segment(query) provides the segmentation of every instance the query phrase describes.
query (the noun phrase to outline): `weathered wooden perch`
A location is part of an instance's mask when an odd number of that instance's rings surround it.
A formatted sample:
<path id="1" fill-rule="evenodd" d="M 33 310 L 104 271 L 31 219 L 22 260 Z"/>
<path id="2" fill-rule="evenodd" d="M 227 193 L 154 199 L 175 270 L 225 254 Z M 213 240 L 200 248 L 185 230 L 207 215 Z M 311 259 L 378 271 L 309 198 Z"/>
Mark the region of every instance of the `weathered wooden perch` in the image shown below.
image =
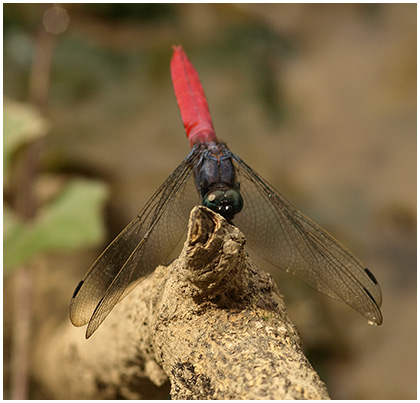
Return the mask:
<path id="1" fill-rule="evenodd" d="M 204 207 L 200 206 L 192 209 L 186 243 L 179 257 L 168 267 L 160 267 L 117 306 L 89 341 L 84 339 L 84 330 L 65 326 L 38 344 L 37 374 L 40 380 L 57 398 L 83 399 L 100 398 L 160 398 L 170 390 L 172 399 L 329 399 L 325 386 L 302 353 L 298 332 L 287 316 L 283 300 L 270 276 L 255 265 L 244 251 L 245 239 L 239 229 L 226 222 L 223 218 Z"/>

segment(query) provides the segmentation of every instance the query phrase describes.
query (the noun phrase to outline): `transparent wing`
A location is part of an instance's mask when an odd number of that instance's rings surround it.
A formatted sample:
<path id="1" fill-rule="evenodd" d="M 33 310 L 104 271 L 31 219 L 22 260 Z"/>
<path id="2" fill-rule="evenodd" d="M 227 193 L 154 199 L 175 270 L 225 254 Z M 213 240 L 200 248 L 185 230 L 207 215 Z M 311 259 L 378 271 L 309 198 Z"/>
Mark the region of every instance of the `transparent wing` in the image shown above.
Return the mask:
<path id="1" fill-rule="evenodd" d="M 380 309 L 382 302 L 381 290 L 373 274 L 349 251 L 329 234 L 294 207 L 259 175 L 254 171 L 239 157 L 233 154 L 242 196 L 244 200 L 244 208 L 233 221 L 245 235 L 250 248 L 254 250 L 267 261 L 283 270 L 297 275 L 322 292 L 346 303 L 357 311 L 370 321 L 380 325 L 382 321 L 382 315 Z"/>
<path id="2" fill-rule="evenodd" d="M 75 326 L 81 326 L 89 322 L 86 337 L 90 336 L 103 321 L 117 303 L 125 296 L 160 264 L 166 263 L 167 258 L 186 231 L 189 214 L 193 206 L 199 204 L 200 200 L 194 185 L 193 170 L 195 162 L 201 155 L 194 149 L 159 188 L 136 218 L 126 227 L 106 249 L 93 264 L 83 279 L 76 288 L 70 304 L 70 319 Z"/>

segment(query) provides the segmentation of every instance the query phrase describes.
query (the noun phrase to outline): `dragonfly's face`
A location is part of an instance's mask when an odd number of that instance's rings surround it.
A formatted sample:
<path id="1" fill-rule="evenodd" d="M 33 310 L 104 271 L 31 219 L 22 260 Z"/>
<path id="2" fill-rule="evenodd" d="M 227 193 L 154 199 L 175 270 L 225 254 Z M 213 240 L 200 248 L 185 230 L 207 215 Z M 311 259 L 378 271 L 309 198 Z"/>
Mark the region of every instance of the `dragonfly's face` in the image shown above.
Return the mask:
<path id="1" fill-rule="evenodd" d="M 241 211 L 243 207 L 243 201 L 242 197 L 238 191 L 234 189 L 230 188 L 228 189 L 215 189 L 210 191 L 204 196 L 202 200 L 202 204 L 217 213 L 223 216 L 226 220 L 231 221 L 237 213 Z"/>

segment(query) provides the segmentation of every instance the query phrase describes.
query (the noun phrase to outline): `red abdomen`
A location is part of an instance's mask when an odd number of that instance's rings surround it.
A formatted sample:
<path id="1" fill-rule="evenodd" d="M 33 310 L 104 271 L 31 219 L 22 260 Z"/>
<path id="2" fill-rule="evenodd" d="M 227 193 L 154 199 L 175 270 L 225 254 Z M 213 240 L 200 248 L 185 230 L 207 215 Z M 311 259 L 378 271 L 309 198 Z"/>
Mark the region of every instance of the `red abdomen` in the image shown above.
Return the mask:
<path id="1" fill-rule="evenodd" d="M 217 140 L 204 91 L 197 72 L 183 50 L 181 46 L 174 46 L 174 53 L 171 62 L 171 75 L 176 98 L 181 114 L 187 137 L 192 148 L 196 143 L 213 142 L 217 142 Z"/>

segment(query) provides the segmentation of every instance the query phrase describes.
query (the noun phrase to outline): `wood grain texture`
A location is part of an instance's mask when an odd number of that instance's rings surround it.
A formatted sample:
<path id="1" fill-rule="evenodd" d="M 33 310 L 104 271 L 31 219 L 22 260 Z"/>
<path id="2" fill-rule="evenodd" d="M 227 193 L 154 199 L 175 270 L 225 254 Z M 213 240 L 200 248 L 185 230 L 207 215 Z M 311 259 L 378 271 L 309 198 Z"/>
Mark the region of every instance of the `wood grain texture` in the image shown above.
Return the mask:
<path id="1" fill-rule="evenodd" d="M 288 318 L 283 299 L 270 275 L 258 268 L 249 258 L 244 249 L 246 240 L 239 230 L 205 207 L 199 206 L 192 209 L 186 243 L 180 255 L 168 268 L 161 266 L 118 305 L 91 339 L 85 341 L 82 329 L 75 329 L 69 325 L 55 330 L 54 342 L 42 345 L 42 337 L 37 343 L 37 351 L 42 360 L 37 370 L 39 380 L 57 398 L 131 398 L 142 399 L 161 398 L 170 391 L 171 399 L 329 399 L 326 388 L 302 352 L 298 331 Z"/>

